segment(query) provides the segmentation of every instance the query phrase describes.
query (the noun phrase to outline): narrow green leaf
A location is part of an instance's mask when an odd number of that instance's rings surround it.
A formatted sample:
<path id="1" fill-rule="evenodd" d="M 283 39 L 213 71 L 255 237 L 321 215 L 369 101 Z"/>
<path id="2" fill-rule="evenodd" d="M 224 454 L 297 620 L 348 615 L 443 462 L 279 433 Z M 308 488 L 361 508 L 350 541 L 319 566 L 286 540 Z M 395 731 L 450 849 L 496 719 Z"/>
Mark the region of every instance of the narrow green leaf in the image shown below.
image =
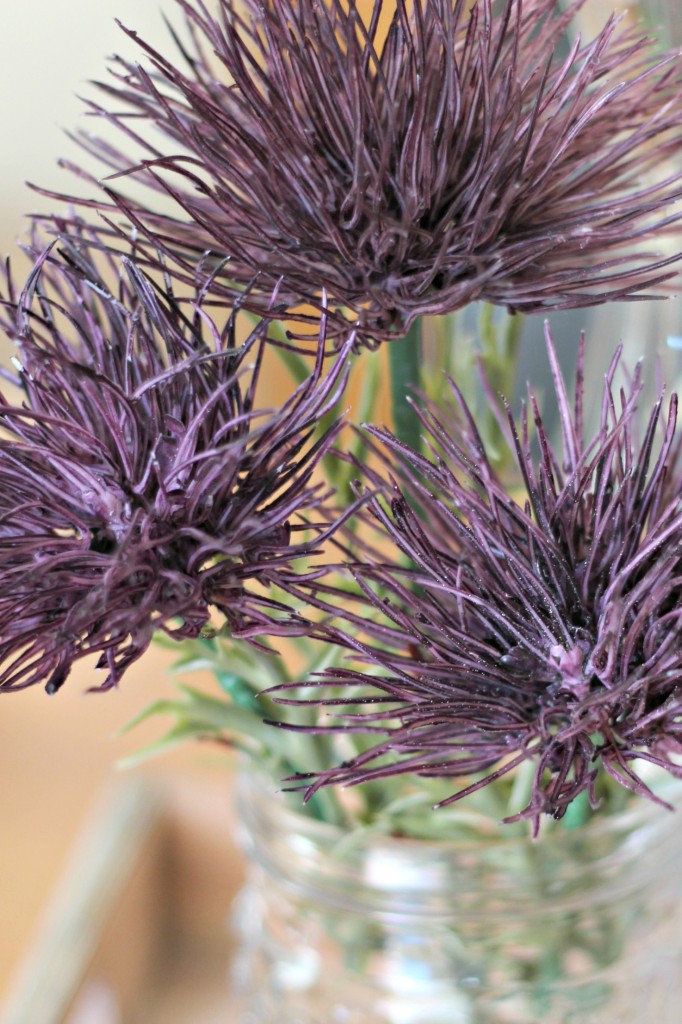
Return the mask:
<path id="1" fill-rule="evenodd" d="M 243 679 L 236 675 L 219 669 L 215 669 L 215 676 L 220 687 L 237 706 L 257 714 L 261 713 L 259 703 L 252 689 Z"/>
<path id="2" fill-rule="evenodd" d="M 414 408 L 406 399 L 420 384 L 420 374 L 422 359 L 422 330 L 421 321 L 417 318 L 404 338 L 391 340 L 388 344 L 393 425 L 395 434 L 399 440 L 417 452 L 421 449 L 421 437 L 422 427 Z"/>

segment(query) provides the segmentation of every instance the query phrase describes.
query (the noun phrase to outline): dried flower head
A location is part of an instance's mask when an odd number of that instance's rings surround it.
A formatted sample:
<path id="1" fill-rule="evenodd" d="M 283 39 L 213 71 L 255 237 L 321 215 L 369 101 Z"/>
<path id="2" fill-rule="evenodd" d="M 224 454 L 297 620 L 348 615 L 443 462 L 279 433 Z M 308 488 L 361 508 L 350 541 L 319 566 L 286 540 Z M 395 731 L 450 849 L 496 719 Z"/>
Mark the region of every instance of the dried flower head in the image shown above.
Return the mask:
<path id="1" fill-rule="evenodd" d="M 332 405 L 343 383 L 342 358 L 325 375 L 322 343 L 311 377 L 275 412 L 256 408 L 256 388 L 267 338 L 261 323 L 240 346 L 235 337 L 235 313 L 221 330 L 197 303 L 189 316 L 181 310 L 170 285 L 155 286 L 130 259 L 99 269 L 86 246 L 65 248 L 65 263 L 43 253 L 19 297 L 10 285 L 4 326 L 18 344 L 17 375 L 4 374 L 24 395 L 20 406 L 0 395 L 0 690 L 14 690 L 44 681 L 48 692 L 58 691 L 76 660 L 95 651 L 106 674 L 101 690 L 116 684 L 126 668 L 146 650 L 156 629 L 178 638 L 198 636 L 216 609 L 232 632 L 245 636 L 301 630 L 301 621 L 269 595 L 267 588 L 293 574 L 292 560 L 315 550 L 313 541 L 297 535 L 296 512 L 313 510 L 323 495 L 310 476 L 337 429 L 310 441 L 313 426 Z M 116 295 L 106 284 L 118 278 Z"/>
<path id="2" fill-rule="evenodd" d="M 328 295 L 366 336 L 380 339 L 403 334 L 417 316 L 450 312 L 478 298 L 523 311 L 591 305 L 619 297 L 638 297 L 670 276 L 669 261 L 642 247 L 674 219 L 669 206 L 682 192 L 679 172 L 666 177 L 665 158 L 679 150 L 682 124 L 682 83 L 678 55 L 663 56 L 635 29 L 621 29 L 613 16 L 595 40 L 562 51 L 565 30 L 585 0 L 572 0 L 563 14 L 555 0 L 503 0 L 496 13 L 491 0 L 397 0 L 385 34 L 385 3 L 375 0 L 366 23 L 355 0 L 218 0 L 215 16 L 201 0 L 180 0 L 191 38 L 184 71 L 146 43 L 139 43 L 151 60 L 151 71 L 120 59 L 113 67 L 116 83 L 101 85 L 116 109 L 90 104 L 91 112 L 125 132 L 127 152 L 87 133 L 81 144 L 112 170 L 100 209 L 120 209 L 150 243 L 150 260 L 159 247 L 177 259 L 191 282 L 197 261 L 219 266 L 223 295 L 250 285 L 249 303 L 266 302 L 280 278 L 283 298 L 294 304 Z M 142 202 L 126 194 L 125 179 L 149 185 L 159 199 Z"/>
<path id="3" fill-rule="evenodd" d="M 388 473 L 364 470 L 364 477 L 380 494 L 371 499 L 364 520 L 380 533 L 378 543 L 368 543 L 351 567 L 359 588 L 355 598 L 317 582 L 313 601 L 333 615 L 325 638 L 350 650 L 373 669 L 336 668 L 307 683 L 312 701 L 333 712 L 328 728 L 367 734 L 360 754 L 314 779 L 310 786 L 360 782 L 405 773 L 436 777 L 468 777 L 447 804 L 526 763 L 535 765 L 532 797 L 520 816 L 563 815 L 569 803 L 585 790 L 595 802 L 595 779 L 602 768 L 629 789 L 647 793 L 635 763 L 640 758 L 680 774 L 673 757 L 682 752 L 682 475 L 679 438 L 675 437 L 677 399 L 672 397 L 666 417 L 658 400 L 637 442 L 636 405 L 641 386 L 638 371 L 626 389 L 615 390 L 616 357 L 605 379 L 599 430 L 590 441 L 583 433 L 582 351 L 573 410 L 550 344 L 550 353 L 562 434 L 562 451 L 553 450 L 534 395 L 530 395 L 535 441 L 524 408 L 519 424 L 504 422 L 523 484 L 511 495 L 492 469 L 464 400 L 452 386 L 460 408 L 447 422 L 433 406 L 420 414 L 430 449 L 429 458 L 410 452 L 385 430 L 369 428 Z M 280 701 L 297 704 L 297 698 L 280 694 Z"/>

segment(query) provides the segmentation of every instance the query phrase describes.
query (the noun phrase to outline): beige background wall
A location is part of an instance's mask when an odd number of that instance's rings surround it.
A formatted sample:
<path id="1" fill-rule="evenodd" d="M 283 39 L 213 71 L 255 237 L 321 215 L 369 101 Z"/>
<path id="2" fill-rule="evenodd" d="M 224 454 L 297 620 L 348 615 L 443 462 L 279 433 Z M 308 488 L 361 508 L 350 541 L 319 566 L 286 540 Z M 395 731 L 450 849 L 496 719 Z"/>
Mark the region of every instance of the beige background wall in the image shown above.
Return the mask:
<path id="1" fill-rule="evenodd" d="M 105 56 L 115 53 L 134 54 L 135 48 L 114 22 L 115 16 L 149 40 L 162 41 L 165 47 L 168 34 L 161 17 L 162 5 L 169 11 L 175 6 L 168 0 L 16 0 L 5 0 L 0 7 L 0 252 L 6 253 L 21 229 L 20 212 L 35 208 L 40 201 L 29 194 L 23 183 L 28 180 L 47 185 L 69 187 L 70 178 L 56 167 L 57 156 L 65 155 L 76 156 L 77 150 L 64 136 L 64 130 L 77 124 L 82 108 L 76 93 L 94 95 L 88 80 L 104 76 Z"/>

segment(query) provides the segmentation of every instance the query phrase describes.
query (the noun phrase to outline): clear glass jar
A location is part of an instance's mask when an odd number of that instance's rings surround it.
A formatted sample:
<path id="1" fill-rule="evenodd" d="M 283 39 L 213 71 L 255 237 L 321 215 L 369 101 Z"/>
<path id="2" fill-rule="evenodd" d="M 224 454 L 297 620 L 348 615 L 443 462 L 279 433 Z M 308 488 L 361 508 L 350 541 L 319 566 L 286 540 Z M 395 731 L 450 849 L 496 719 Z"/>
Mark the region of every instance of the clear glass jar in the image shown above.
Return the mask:
<path id="1" fill-rule="evenodd" d="M 682 818 L 641 800 L 633 801 L 631 811 L 595 819 L 581 829 L 556 831 L 539 840 L 498 837 L 467 842 L 438 842 L 371 836 L 360 838 L 292 811 L 275 787 L 243 775 L 238 784 L 238 805 L 249 876 L 232 914 L 240 946 L 233 970 L 240 1006 L 239 1024 L 644 1024 L 679 1024 L 682 999 Z"/>

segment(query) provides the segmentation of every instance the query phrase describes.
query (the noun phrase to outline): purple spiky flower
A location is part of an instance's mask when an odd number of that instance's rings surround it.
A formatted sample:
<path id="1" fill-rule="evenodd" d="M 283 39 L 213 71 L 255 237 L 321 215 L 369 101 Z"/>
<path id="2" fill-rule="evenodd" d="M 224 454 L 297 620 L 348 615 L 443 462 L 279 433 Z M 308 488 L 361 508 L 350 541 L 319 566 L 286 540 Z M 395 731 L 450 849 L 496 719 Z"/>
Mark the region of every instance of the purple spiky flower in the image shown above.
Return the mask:
<path id="1" fill-rule="evenodd" d="M 310 699 L 332 715 L 323 728 L 363 734 L 359 755 L 309 781 L 311 792 L 323 785 L 350 784 L 402 774 L 465 779 L 447 804 L 530 761 L 535 769 L 531 800 L 520 813 L 537 821 L 544 812 L 561 818 L 570 802 L 584 790 L 595 803 L 595 782 L 601 768 L 628 788 L 648 793 L 636 767 L 639 758 L 681 774 L 674 757 L 682 752 L 682 477 L 679 436 L 675 436 L 677 398 L 672 396 L 666 413 L 659 399 L 639 432 L 636 407 L 641 388 L 639 370 L 623 390 L 614 385 L 618 356 L 606 374 L 598 431 L 588 440 L 583 429 L 582 349 L 573 409 L 550 343 L 549 349 L 562 437 L 561 449 L 553 449 L 533 393 L 518 422 L 501 420 L 518 465 L 520 487 L 510 492 L 492 468 L 465 402 L 453 384 L 455 403 L 447 414 L 431 405 L 420 414 L 430 454 L 424 457 L 405 448 L 385 429 L 367 428 L 384 469 L 364 469 L 363 478 L 373 496 L 361 517 L 359 536 L 376 535 L 360 544 L 349 567 L 358 585 L 355 597 L 318 580 L 311 599 L 332 616 L 322 636 L 350 651 L 360 667 L 334 668 L 308 683 Z M 280 701 L 297 704 L 301 698 L 279 693 Z"/>
<path id="2" fill-rule="evenodd" d="M 146 650 L 156 629 L 178 638 L 197 636 L 211 621 L 245 637 L 300 631 L 302 622 L 267 590 L 295 573 L 294 560 L 315 551 L 315 542 L 296 525 L 297 513 L 311 512 L 324 495 L 310 476 L 338 429 L 310 438 L 318 421 L 332 406 L 343 385 L 343 358 L 325 372 L 323 339 L 310 377 L 275 411 L 258 408 L 256 390 L 267 340 L 263 322 L 239 344 L 235 311 L 222 327 L 209 318 L 198 295 L 192 311 L 176 300 L 170 282 L 154 285 L 131 260 L 94 257 L 82 235 L 78 244 L 62 242 L 63 259 L 43 252 L 19 296 L 10 284 L 3 325 L 18 345 L 15 376 L 4 374 L 21 393 L 21 405 L 0 395 L 0 691 L 10 691 L 44 681 L 49 693 L 59 690 L 76 659 L 96 652 L 106 674 L 100 690 L 116 685 L 126 668 Z"/>
<path id="3" fill-rule="evenodd" d="M 596 39 L 561 50 L 563 35 L 584 0 L 573 0 L 562 14 L 555 0 L 504 0 L 496 13 L 490 0 L 396 0 L 392 13 L 378 0 L 364 22 L 355 1 L 219 0 L 215 14 L 200 0 L 180 0 L 191 42 L 183 48 L 184 70 L 146 43 L 139 41 L 152 67 L 119 60 L 112 67 L 115 82 L 102 85 L 109 105 L 89 104 L 91 113 L 115 125 L 126 136 L 124 147 L 83 133 L 81 144 L 113 173 L 104 184 L 108 199 L 92 202 L 113 217 L 118 209 L 148 239 L 151 262 L 159 246 L 177 260 L 188 281 L 194 281 L 197 263 L 219 272 L 216 289 L 229 297 L 248 284 L 248 303 L 263 308 L 281 278 L 281 294 L 290 304 L 317 303 L 324 292 L 368 338 L 401 336 L 417 316 L 450 312 L 480 298 L 519 311 L 580 307 L 623 297 L 639 297 L 671 275 L 669 260 L 646 248 L 677 216 L 670 208 L 682 192 L 680 172 L 666 169 L 666 159 L 679 150 L 682 133 L 682 81 L 679 55 L 661 56 L 651 42 L 612 16 Z M 151 187 L 149 202 L 129 188 L 131 181 Z"/>

